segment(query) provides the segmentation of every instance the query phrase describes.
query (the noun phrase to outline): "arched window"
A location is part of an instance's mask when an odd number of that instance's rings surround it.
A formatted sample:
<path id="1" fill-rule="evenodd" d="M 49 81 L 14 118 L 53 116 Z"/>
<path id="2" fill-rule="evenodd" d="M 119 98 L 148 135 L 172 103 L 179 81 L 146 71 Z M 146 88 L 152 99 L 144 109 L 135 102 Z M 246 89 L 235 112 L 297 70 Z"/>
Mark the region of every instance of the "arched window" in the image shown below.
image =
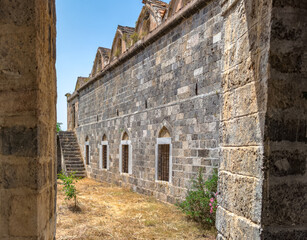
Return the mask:
<path id="1" fill-rule="evenodd" d="M 120 161 L 119 163 L 120 173 L 127 173 L 131 174 L 132 172 L 132 147 L 131 142 L 127 133 L 128 132 L 124 132 L 124 133 L 122 136 L 120 147 Z"/>
<path id="2" fill-rule="evenodd" d="M 172 150 L 171 137 L 170 133 L 166 127 L 163 127 L 160 131 L 157 139 L 156 150 L 156 160 L 155 164 L 156 170 L 155 177 L 157 181 L 163 181 L 170 182 L 171 184 L 172 178 Z"/>
<path id="3" fill-rule="evenodd" d="M 90 149 L 89 138 L 90 137 L 86 136 L 84 150 L 85 164 L 88 165 L 90 164 Z"/>
<path id="4" fill-rule="evenodd" d="M 100 144 L 99 163 L 99 168 L 102 169 L 109 169 L 109 146 L 107 138 L 105 134 L 104 134 L 102 138 L 101 145 Z"/>

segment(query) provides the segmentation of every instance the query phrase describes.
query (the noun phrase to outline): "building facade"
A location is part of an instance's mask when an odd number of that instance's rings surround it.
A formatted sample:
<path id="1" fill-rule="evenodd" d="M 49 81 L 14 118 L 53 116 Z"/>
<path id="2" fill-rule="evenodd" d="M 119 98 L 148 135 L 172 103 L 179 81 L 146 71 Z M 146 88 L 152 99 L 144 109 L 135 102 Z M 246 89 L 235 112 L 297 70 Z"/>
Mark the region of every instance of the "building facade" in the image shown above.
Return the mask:
<path id="1" fill-rule="evenodd" d="M 139 192 L 154 196 L 163 201 L 175 202 L 179 198 L 183 198 L 192 177 L 197 173 L 200 168 L 204 168 L 205 174 L 210 175 L 219 162 L 218 143 L 219 132 L 220 98 L 220 87 L 221 41 L 221 30 L 222 26 L 219 3 L 214 1 L 200 11 L 195 13 L 190 19 L 179 24 L 161 38 L 110 71 L 100 77 L 98 72 L 97 81 L 78 90 L 78 96 L 69 97 L 69 129 L 75 129 L 82 150 L 88 145 L 90 150 L 84 150 L 84 159 L 90 159 L 86 163 L 88 173 L 90 177 L 103 181 L 114 182 L 121 185 L 130 187 Z M 102 163 L 106 152 L 104 146 L 107 146 L 108 167 Z M 168 149 L 167 160 L 162 160 L 165 150 L 160 150 L 164 147 Z M 163 165 L 163 174 L 168 176 L 162 178 L 160 171 L 162 167 L 162 161 L 168 162 Z M 117 32 L 115 42 L 119 41 Z M 119 27 L 121 33 L 125 27 Z M 111 58 L 117 58 L 114 54 Z"/>
<path id="2" fill-rule="evenodd" d="M 207 177 L 215 168 L 219 168 L 219 203 L 217 214 L 218 239 L 305 239 L 307 235 L 306 223 L 306 182 L 307 154 L 306 150 L 307 72 L 306 44 L 307 40 L 306 26 L 307 6 L 306 1 L 261 0 L 257 1 L 245 0 L 172 0 L 169 4 L 152 0 L 144 0 L 144 6 L 135 28 L 119 26 L 111 49 L 98 49 L 92 72 L 88 78 L 79 78 L 74 93 L 68 95 L 68 128 L 75 131 L 81 148 L 89 177 L 128 187 L 136 191 L 173 203 L 184 197 L 190 182 L 201 167 Z"/>

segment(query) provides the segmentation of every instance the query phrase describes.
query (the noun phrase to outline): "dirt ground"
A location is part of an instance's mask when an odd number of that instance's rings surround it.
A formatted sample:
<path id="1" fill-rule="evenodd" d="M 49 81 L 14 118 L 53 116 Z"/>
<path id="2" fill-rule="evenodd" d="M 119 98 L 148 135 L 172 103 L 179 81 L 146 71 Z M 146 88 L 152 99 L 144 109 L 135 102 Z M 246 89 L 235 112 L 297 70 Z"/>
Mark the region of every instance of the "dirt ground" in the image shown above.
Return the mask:
<path id="1" fill-rule="evenodd" d="M 73 210 L 73 200 L 66 202 L 62 189 L 62 185 L 58 184 L 57 211 L 57 240 L 70 239 L 110 239 L 115 240 L 146 239 L 204 239 L 211 240 L 215 239 L 214 232 L 204 230 L 197 224 L 187 219 L 175 206 L 159 202 L 153 198 L 134 193 L 129 190 L 94 181 L 89 179 L 82 179 L 77 184 L 79 209 L 77 211 Z"/>

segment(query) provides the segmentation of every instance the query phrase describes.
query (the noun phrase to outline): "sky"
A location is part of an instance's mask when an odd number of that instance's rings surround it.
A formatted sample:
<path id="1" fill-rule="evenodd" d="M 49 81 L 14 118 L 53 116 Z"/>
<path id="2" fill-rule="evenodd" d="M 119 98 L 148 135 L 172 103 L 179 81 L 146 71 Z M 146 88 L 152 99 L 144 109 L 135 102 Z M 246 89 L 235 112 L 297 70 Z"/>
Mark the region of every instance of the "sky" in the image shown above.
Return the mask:
<path id="1" fill-rule="evenodd" d="M 111 48 L 114 36 L 118 25 L 129 26 L 134 27 L 143 6 L 142 0 L 56 0 L 57 22 L 57 58 L 56 62 L 57 76 L 57 122 L 63 123 L 62 130 L 66 130 L 67 126 L 67 104 L 65 94 L 74 92 L 76 81 L 78 76 L 88 77 L 91 71 L 98 47 L 104 47 Z"/>

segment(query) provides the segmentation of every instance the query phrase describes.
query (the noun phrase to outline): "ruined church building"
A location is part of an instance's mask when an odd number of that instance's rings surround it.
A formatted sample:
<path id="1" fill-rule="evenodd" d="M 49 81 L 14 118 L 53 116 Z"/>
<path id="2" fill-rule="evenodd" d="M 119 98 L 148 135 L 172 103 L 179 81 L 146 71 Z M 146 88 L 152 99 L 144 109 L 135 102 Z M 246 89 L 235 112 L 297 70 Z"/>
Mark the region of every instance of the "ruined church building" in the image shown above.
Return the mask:
<path id="1" fill-rule="evenodd" d="M 75 91 L 67 95 L 68 107 L 68 132 L 60 132 L 58 153 L 56 147 L 56 74 L 55 69 L 56 47 L 55 0 L 0 0 L 0 192 L 0 239 L 35 239 L 48 240 L 55 239 L 56 216 L 56 155 L 60 156 L 60 165 L 68 172 L 75 168 L 80 170 L 80 175 L 86 175 L 94 179 L 117 184 L 171 203 L 184 197 L 191 178 L 202 168 L 208 177 L 214 169 L 218 169 L 218 205 L 216 217 L 217 240 L 307 240 L 307 232 L 307 28 L 307 0 L 173 0 L 168 3 L 154 0 L 146 0 L 135 28 L 118 26 L 111 49 L 98 48 L 92 71 L 89 77 L 78 78 Z"/>
<path id="2" fill-rule="evenodd" d="M 185 11 L 184 7 L 189 5 L 189 0 L 172 1 L 168 4 L 157 0 L 143 0 L 144 6 L 134 28 L 125 26 L 118 26 L 111 50 L 99 46 L 91 73 L 88 78 L 78 77 L 74 94 L 68 95 L 68 129 L 76 132 L 88 176 L 97 180 L 110 182 L 129 187 L 138 192 L 154 196 L 161 200 L 173 203 L 185 197 L 187 187 L 200 168 L 204 168 L 204 173 L 209 176 L 219 164 L 219 147 L 220 99 L 221 35 L 222 26 L 221 9 L 217 0 L 210 3 L 203 1 Z M 187 20 L 180 19 L 183 10 Z"/>
<path id="3" fill-rule="evenodd" d="M 168 3 L 155 0 L 143 0 L 144 6 L 134 28 L 118 26 L 111 50 L 99 46 L 90 77 L 79 77 L 73 95 L 68 94 L 68 128 L 75 132 L 83 157 L 87 175 L 91 178 L 128 187 L 140 193 L 151 195 L 161 200 L 173 203 L 184 198 L 191 181 L 201 167 L 208 178 L 219 167 L 219 207 L 217 213 L 217 225 L 220 239 L 258 239 L 261 219 L 267 227 L 264 231 L 267 236 L 285 237 L 282 226 L 295 222 L 299 225 L 305 223 L 305 231 L 295 230 L 287 237 L 297 234 L 297 239 L 306 235 L 306 209 L 300 214 L 306 199 L 306 114 L 300 106 L 306 106 L 306 80 L 301 79 L 295 88 L 300 86 L 304 91 L 296 91 L 290 81 L 306 70 L 306 58 L 298 57 L 297 51 L 303 51 L 303 42 L 306 36 L 302 29 L 306 22 L 296 23 L 285 14 L 297 19 L 302 13 L 301 8 L 306 8 L 306 1 L 295 1 L 293 6 L 287 6 L 287 1 L 241 1 L 173 0 Z M 294 195 L 298 214 L 289 216 L 281 211 L 286 205 L 284 201 Z M 292 96 L 287 99 L 287 93 L 280 93 L 280 88 L 287 86 Z M 282 197 L 277 201 L 271 199 L 286 193 L 288 197 Z M 236 227 L 246 230 L 239 233 L 231 230 Z M 265 92 L 267 87 L 273 94 L 268 98 Z M 289 149 L 285 148 L 285 142 L 289 142 Z M 285 183 L 293 177 L 296 181 Z M 280 64 L 283 58 L 288 64 Z M 271 83 L 267 84 L 267 79 L 271 79 Z"/>

